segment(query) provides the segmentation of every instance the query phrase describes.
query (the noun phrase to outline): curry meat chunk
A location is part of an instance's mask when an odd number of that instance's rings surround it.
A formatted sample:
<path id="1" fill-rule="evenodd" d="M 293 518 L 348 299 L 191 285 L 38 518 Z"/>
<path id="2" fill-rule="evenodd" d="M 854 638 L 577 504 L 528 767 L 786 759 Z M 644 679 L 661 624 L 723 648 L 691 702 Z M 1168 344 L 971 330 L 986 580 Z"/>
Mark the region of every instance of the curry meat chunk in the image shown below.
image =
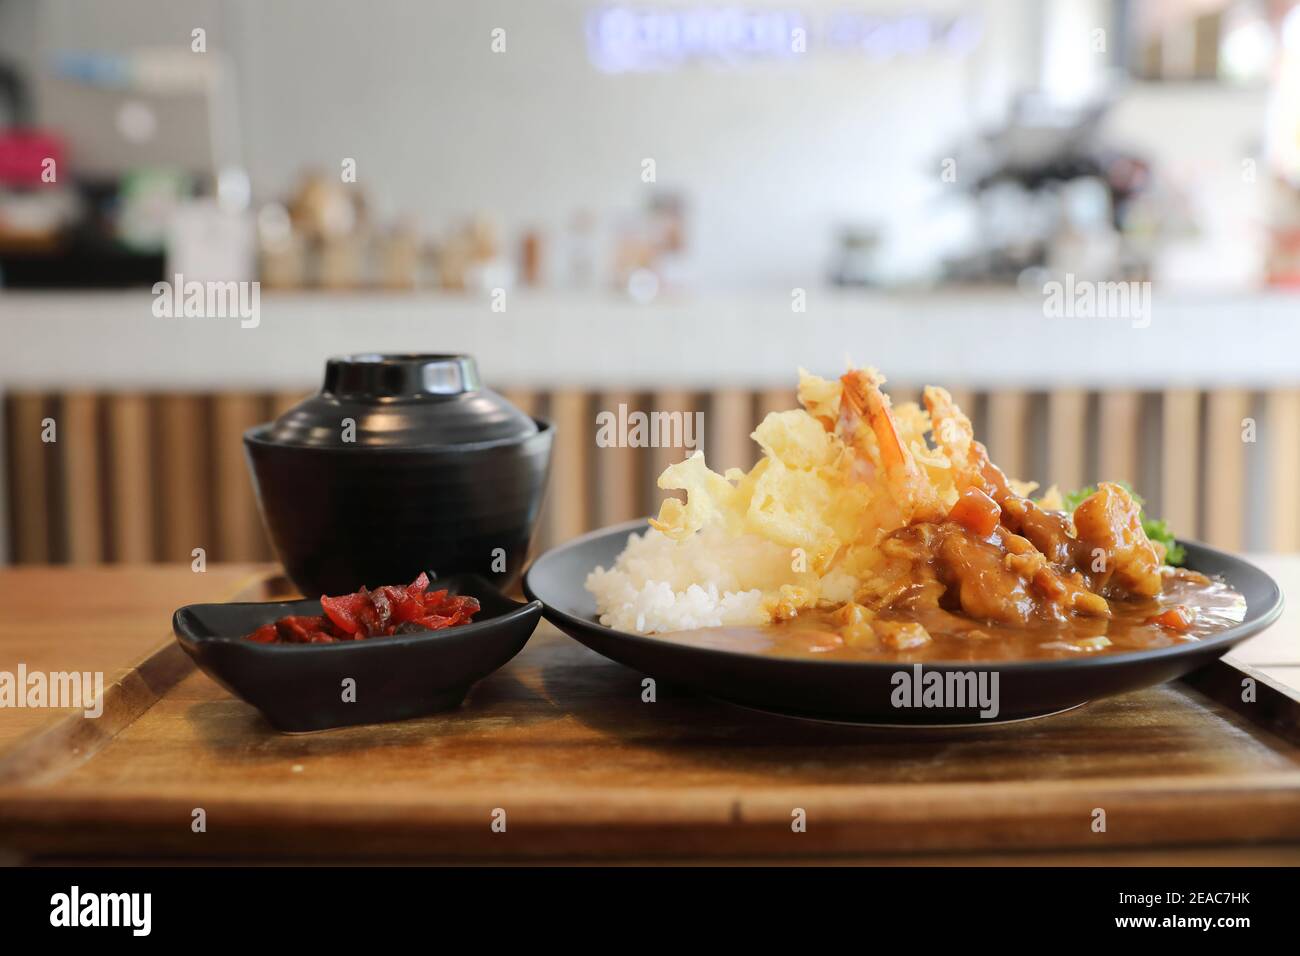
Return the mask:
<path id="1" fill-rule="evenodd" d="M 1102 483 L 1097 492 L 1082 502 L 1073 514 L 1083 561 L 1087 562 L 1087 571 L 1094 591 L 1123 592 L 1149 597 L 1157 596 L 1162 589 L 1161 558 L 1142 527 L 1140 506 L 1123 487 L 1112 483 Z"/>
<path id="2" fill-rule="evenodd" d="M 881 545 L 894 571 L 887 585 L 878 590 L 870 604 L 875 610 L 926 607 L 957 613 L 976 621 L 1025 626 L 1035 620 L 1066 620 L 1076 616 L 1107 618 L 1112 614 L 1107 598 L 1130 594 L 1153 598 L 1162 590 L 1161 557 L 1142 529 L 1140 507 L 1121 486 L 1105 483 L 1078 507 L 1074 515 L 1047 510 L 1023 498 L 1003 494 L 999 522 L 988 532 L 989 505 L 967 496 L 954 509 L 953 521 L 915 522 L 890 534 Z"/>

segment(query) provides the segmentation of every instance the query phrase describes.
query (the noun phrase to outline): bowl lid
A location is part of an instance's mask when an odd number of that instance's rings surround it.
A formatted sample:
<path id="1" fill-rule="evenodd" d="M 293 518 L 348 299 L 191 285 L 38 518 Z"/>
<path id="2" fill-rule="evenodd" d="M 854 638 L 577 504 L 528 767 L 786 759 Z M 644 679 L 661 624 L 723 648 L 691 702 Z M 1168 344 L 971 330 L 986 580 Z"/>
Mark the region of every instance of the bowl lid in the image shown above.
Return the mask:
<path id="1" fill-rule="evenodd" d="M 498 394 L 482 386 L 474 359 L 467 355 L 439 354 L 361 354 L 328 359 L 321 391 L 289 409 L 267 428 L 262 440 L 280 444 L 327 448 L 385 447 L 394 448 L 441 446 L 519 439 L 539 431 L 534 420 Z"/>

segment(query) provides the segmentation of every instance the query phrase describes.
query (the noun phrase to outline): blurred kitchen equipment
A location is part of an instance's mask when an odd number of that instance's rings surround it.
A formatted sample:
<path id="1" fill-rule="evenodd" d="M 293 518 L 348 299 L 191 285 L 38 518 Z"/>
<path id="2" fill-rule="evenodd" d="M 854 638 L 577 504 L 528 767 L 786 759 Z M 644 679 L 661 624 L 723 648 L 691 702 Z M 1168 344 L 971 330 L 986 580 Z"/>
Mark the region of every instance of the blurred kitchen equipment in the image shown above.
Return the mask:
<path id="1" fill-rule="evenodd" d="M 187 49 L 140 49 L 126 54 L 75 51 L 62 53 L 54 59 L 52 80 L 43 91 L 42 109 L 50 124 L 67 133 L 69 148 L 80 176 L 115 177 L 143 168 L 169 168 L 214 177 L 220 168 L 239 164 L 240 142 L 233 83 L 233 64 L 216 49 L 197 57 Z"/>
<path id="2" fill-rule="evenodd" d="M 52 247 L 61 231 L 75 216 L 78 208 L 75 194 L 60 182 L 59 172 L 64 169 L 65 147 L 62 139 L 55 132 L 34 128 L 26 85 L 16 69 L 0 63 L 0 249 L 12 251 L 42 251 Z"/>
<path id="3" fill-rule="evenodd" d="M 879 232 L 874 229 L 858 227 L 847 227 L 841 231 L 830 272 L 830 280 L 836 285 L 846 287 L 865 287 L 875 284 L 877 277 L 876 258 L 880 241 Z"/>
<path id="4" fill-rule="evenodd" d="M 0 194 L 0 278 L 9 287 L 94 287 L 148 285 L 177 271 L 197 280 L 245 280 L 254 276 L 253 230 L 248 211 L 249 186 L 240 165 L 240 142 L 230 60 L 215 49 L 197 57 L 187 49 L 140 49 L 128 53 L 64 52 L 53 57 L 51 81 L 42 88 L 43 117 L 61 136 L 25 131 L 0 133 L 0 183 L 11 185 Z M 27 111 L 22 82 L 12 70 L 2 84 L 12 102 L 10 113 L 21 122 Z M 20 176 L 27 192 L 16 193 L 7 172 Z"/>
<path id="5" fill-rule="evenodd" d="M 949 282 L 1014 281 L 1027 270 L 1071 272 L 1094 279 L 1142 277 L 1149 273 L 1149 244 L 1131 245 L 1124 230 L 1131 203 L 1149 187 L 1150 171 L 1144 159 L 1104 147 L 1098 128 L 1109 105 L 1103 102 L 1080 108 L 1060 108 L 1042 99 L 1025 96 L 1018 101 L 1010 119 L 1003 127 L 990 131 L 952 152 L 962 194 L 975 203 L 978 245 L 944 263 Z"/>

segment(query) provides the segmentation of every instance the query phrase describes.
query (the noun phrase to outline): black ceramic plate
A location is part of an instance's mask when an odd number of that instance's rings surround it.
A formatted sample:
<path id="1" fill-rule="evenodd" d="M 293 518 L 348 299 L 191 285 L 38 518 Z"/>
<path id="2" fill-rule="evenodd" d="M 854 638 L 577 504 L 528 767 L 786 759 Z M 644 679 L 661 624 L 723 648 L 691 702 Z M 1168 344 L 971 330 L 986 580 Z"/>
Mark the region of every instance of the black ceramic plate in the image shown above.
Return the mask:
<path id="1" fill-rule="evenodd" d="M 522 604 L 507 598 L 487 581 L 473 574 L 439 579 L 431 586 L 477 597 L 482 607 L 472 623 L 439 631 L 375 638 L 360 641 L 310 645 L 254 643 L 242 638 L 259 626 L 289 615 L 320 615 L 319 600 L 191 605 L 175 611 L 173 634 L 201 669 L 229 691 L 259 709 L 275 728 L 288 732 L 304 732 L 349 725 L 400 720 L 458 707 L 474 683 L 504 665 L 521 650 L 540 621 L 541 603 Z M 355 701 L 344 701 L 343 680 L 355 680 Z"/>
<path id="2" fill-rule="evenodd" d="M 926 662 L 919 677 L 922 687 L 936 671 L 950 687 L 974 679 L 990 691 L 997 676 L 997 715 L 981 717 L 982 708 L 923 705 L 895 706 L 895 693 L 905 687 L 899 672 L 907 672 L 909 682 L 918 683 L 914 665 L 891 662 L 856 662 L 791 659 L 694 646 L 607 628 L 598 622 L 594 600 L 584 586 L 585 577 L 597 566 L 610 567 L 631 533 L 645 531 L 646 522 L 637 521 L 594 532 L 544 554 L 529 568 L 523 585 L 526 595 L 543 603 L 545 617 L 564 632 L 603 655 L 653 677 L 676 683 L 733 703 L 798 717 L 868 724 L 964 724 L 1014 720 L 1056 713 L 1095 699 L 1169 681 L 1217 659 L 1233 645 L 1265 628 L 1281 614 L 1282 594 L 1274 581 L 1251 564 L 1201 544 L 1186 543 L 1188 567 L 1221 578 L 1245 596 L 1248 608 L 1243 622 L 1206 640 L 1158 649 L 1066 659 L 1011 662 Z"/>

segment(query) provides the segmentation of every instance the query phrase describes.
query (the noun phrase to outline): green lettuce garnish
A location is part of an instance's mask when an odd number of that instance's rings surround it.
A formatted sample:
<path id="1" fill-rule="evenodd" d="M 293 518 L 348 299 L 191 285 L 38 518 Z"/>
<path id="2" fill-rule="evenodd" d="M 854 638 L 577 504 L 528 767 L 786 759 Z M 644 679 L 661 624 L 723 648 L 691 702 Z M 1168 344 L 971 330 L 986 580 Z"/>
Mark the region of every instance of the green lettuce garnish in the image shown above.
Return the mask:
<path id="1" fill-rule="evenodd" d="M 1185 559 L 1185 549 L 1178 544 L 1173 533 L 1169 528 L 1165 520 L 1152 517 L 1146 513 L 1142 497 L 1135 492 L 1126 481 L 1114 482 L 1124 488 L 1143 509 L 1141 517 L 1143 529 L 1151 541 L 1160 543 L 1166 548 L 1165 562 L 1178 567 Z M 1079 504 L 1098 490 L 1095 486 L 1086 486 L 1074 492 L 1063 494 L 1066 511 L 1072 514 Z"/>

